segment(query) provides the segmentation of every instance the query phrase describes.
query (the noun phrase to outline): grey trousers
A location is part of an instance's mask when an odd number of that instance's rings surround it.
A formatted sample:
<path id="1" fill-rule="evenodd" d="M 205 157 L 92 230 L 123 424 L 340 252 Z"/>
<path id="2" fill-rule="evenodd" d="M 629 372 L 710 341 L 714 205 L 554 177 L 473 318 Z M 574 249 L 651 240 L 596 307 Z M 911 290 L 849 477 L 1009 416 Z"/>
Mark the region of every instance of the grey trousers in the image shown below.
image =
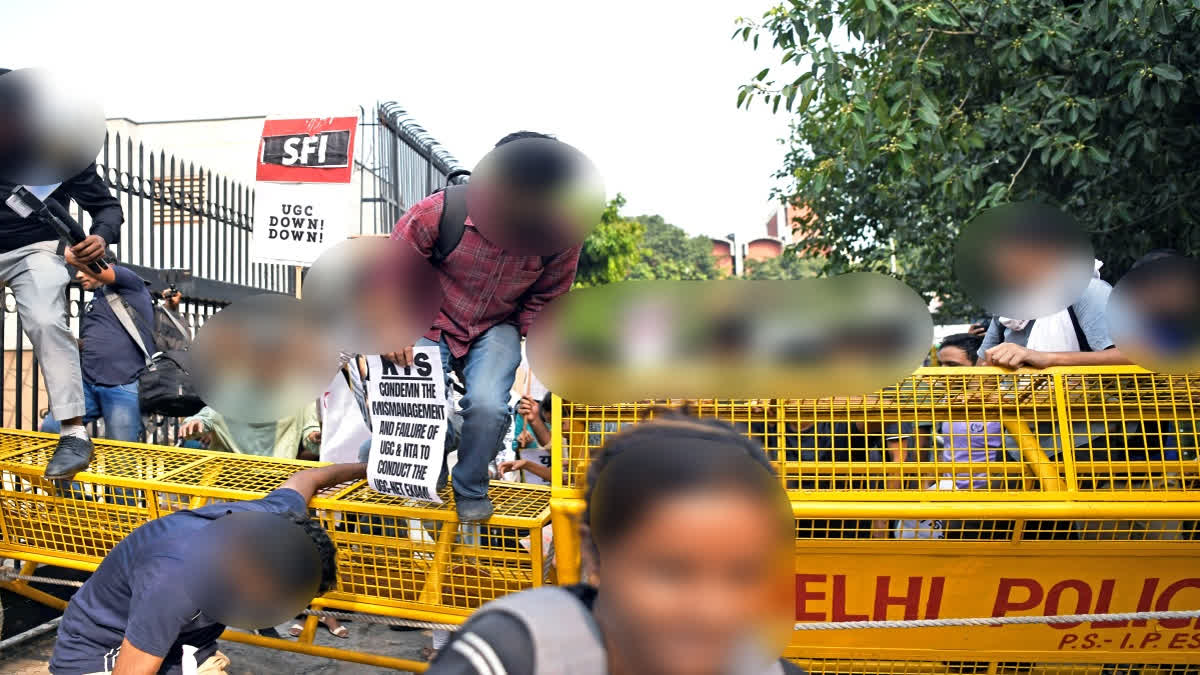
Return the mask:
<path id="1" fill-rule="evenodd" d="M 55 419 L 64 420 L 82 416 L 85 410 L 78 344 L 67 323 L 66 290 L 72 275 L 71 267 L 57 253 L 58 241 L 48 241 L 28 245 L 0 255 L 0 283 L 11 289 L 15 297 L 19 317 L 41 366 L 50 401 L 50 410 Z"/>

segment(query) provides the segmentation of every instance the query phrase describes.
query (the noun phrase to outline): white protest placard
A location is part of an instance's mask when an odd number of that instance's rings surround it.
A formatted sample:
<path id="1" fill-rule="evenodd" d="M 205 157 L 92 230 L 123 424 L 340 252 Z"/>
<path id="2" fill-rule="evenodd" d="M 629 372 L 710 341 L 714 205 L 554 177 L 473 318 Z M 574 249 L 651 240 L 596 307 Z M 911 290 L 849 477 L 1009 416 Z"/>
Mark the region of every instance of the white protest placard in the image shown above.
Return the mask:
<path id="1" fill-rule="evenodd" d="M 349 193 L 346 186 L 336 184 L 259 182 L 256 188 L 252 251 L 252 262 L 311 266 L 321 254 L 336 244 L 345 240 L 349 234 L 349 223 L 353 210 L 353 194 Z"/>
<path id="2" fill-rule="evenodd" d="M 379 492 L 421 501 L 442 503 L 436 491 L 436 484 L 444 459 L 444 446 L 447 430 L 448 408 L 439 347 L 414 347 L 413 362 L 409 367 L 400 367 L 378 356 L 367 356 L 369 373 L 368 396 L 372 425 L 371 446 L 367 469 L 368 486 Z"/>

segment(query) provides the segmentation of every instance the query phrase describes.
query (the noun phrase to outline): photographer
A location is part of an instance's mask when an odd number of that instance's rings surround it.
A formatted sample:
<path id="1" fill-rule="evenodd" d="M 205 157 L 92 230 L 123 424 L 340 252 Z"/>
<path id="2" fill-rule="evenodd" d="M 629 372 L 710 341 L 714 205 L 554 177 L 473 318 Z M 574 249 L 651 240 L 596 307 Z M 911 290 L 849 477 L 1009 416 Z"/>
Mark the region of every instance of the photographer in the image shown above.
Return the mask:
<path id="1" fill-rule="evenodd" d="M 84 289 L 95 294 L 85 306 L 80 321 L 82 378 L 85 405 L 84 424 L 103 417 L 106 438 L 124 441 L 140 441 L 143 429 L 138 396 L 138 378 L 145 366 L 146 358 L 143 346 L 148 350 L 152 348 L 151 336 L 148 329 L 153 315 L 152 301 L 144 280 L 129 269 L 117 265 L 114 259 L 108 257 L 109 268 L 97 275 L 75 257 L 69 248 L 66 252 L 66 260 L 77 268 L 76 277 Z M 142 347 L 135 341 L 112 303 L 117 303 L 127 315 L 130 322 L 140 335 Z M 43 424 L 42 430 L 53 433 L 60 431 L 56 418 L 52 414 Z"/>
<path id="2" fill-rule="evenodd" d="M 192 338 L 185 319 L 179 312 L 183 295 L 172 282 L 160 295 L 161 301 L 154 310 L 154 341 L 159 351 L 178 350 L 187 351 L 191 344 Z"/>

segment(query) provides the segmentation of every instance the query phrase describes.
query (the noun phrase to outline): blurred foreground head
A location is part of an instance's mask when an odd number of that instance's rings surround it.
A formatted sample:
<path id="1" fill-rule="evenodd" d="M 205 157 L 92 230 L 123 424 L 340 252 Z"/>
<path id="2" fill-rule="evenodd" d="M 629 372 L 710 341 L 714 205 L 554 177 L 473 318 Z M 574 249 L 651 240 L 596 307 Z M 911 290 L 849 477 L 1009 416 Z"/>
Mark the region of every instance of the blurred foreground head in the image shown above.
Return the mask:
<path id="1" fill-rule="evenodd" d="M 0 70 L 0 180 L 17 184 L 44 185 L 62 182 L 78 174 L 94 161 L 103 143 L 105 135 L 105 119 L 93 82 L 61 73 L 36 69 Z"/>
<path id="2" fill-rule="evenodd" d="M 332 587 L 336 580 L 336 550 L 325 531 L 305 514 L 284 514 L 247 511 L 227 515 L 204 527 L 197 536 L 192 549 L 196 553 L 187 563 L 187 573 L 198 581 L 199 597 L 191 598 L 207 616 L 223 624 L 248 629 L 255 629 L 278 625 L 293 618 L 316 596 Z"/>
<path id="3" fill-rule="evenodd" d="M 303 303 L 312 315 L 318 317 L 321 329 L 339 351 L 364 354 L 388 353 L 400 346 L 413 344 L 434 322 L 443 299 L 443 292 L 435 269 L 406 242 L 378 237 L 364 237 L 341 242 L 323 253 L 313 265 L 305 280 Z"/>
<path id="4" fill-rule="evenodd" d="M 595 607 L 603 629 L 636 672 L 697 675 L 728 672 L 731 665 L 748 654 L 762 655 L 765 664 L 778 658 L 791 635 L 794 528 L 788 500 L 760 446 L 724 423 L 685 417 L 669 413 L 611 436 L 589 467 L 585 538 L 599 592 Z"/>
<path id="5" fill-rule="evenodd" d="M 252 423 L 266 423 L 289 417 L 319 396 L 338 368 L 338 351 L 330 344 L 322 321 L 294 298 L 271 294 L 264 294 L 237 301 L 210 318 L 199 330 L 191 350 L 196 388 L 205 403 L 230 419 Z"/>
<path id="6" fill-rule="evenodd" d="M 876 273 L 855 273 L 832 278 L 789 281 L 635 281 L 575 290 L 555 300 L 538 318 L 530 332 L 527 348 L 533 369 L 549 389 L 576 403 L 601 404 L 652 399 L 697 398 L 804 398 L 865 394 L 895 383 L 921 365 L 932 341 L 932 321 L 924 300 L 900 281 Z"/>
<path id="7" fill-rule="evenodd" d="M 1168 249 L 1147 253 L 1116 285 L 1110 297 L 1106 315 L 1110 332 L 1117 347 L 1134 362 L 1148 369 L 1171 374 L 1186 374 L 1200 371 L 1200 263 Z"/>
<path id="8" fill-rule="evenodd" d="M 605 206 L 604 187 L 596 168 L 582 152 L 567 144 L 537 132 L 517 132 L 504 137 L 480 162 L 472 173 L 467 190 L 467 206 L 470 219 L 481 235 L 507 252 L 516 255 L 552 256 L 580 244 L 599 220 Z"/>
<path id="9" fill-rule="evenodd" d="M 957 277 L 967 296 L 993 314 L 1023 320 L 1040 318 L 1063 310 L 1080 297 L 1092 278 L 1095 265 L 1093 248 L 1084 229 L 1066 214 L 1051 206 L 1032 203 L 1003 205 L 984 212 L 964 228 L 957 241 L 954 262 Z"/>

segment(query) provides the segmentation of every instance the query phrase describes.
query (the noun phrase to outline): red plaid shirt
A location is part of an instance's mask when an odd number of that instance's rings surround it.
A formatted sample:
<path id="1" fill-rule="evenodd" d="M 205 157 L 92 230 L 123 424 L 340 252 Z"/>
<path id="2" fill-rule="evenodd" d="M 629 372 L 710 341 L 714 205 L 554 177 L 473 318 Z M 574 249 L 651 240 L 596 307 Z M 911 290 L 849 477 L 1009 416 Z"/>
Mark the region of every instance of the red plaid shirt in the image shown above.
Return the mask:
<path id="1" fill-rule="evenodd" d="M 466 354 L 472 341 L 491 327 L 506 322 L 516 325 L 524 337 L 538 312 L 550 301 L 568 291 L 574 280 L 581 249 L 577 246 L 556 255 L 544 265 L 542 257 L 509 255 L 483 237 L 468 218 L 462 240 L 438 268 L 444 296 L 441 309 L 433 325 L 424 337 L 436 342 L 443 336 L 453 356 L 460 357 Z M 444 199 L 440 191 L 424 199 L 407 211 L 394 227 L 391 238 L 408 241 L 427 259 L 435 246 Z"/>

